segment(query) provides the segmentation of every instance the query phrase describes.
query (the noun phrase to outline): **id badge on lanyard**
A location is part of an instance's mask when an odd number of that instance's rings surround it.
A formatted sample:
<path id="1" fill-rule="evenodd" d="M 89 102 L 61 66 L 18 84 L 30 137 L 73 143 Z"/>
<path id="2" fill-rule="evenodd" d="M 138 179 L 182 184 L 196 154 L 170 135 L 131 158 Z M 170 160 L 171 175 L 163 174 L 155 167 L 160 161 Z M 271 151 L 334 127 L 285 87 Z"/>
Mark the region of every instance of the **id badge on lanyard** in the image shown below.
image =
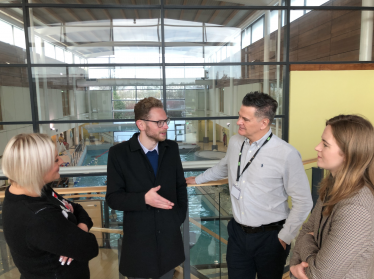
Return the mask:
<path id="1" fill-rule="evenodd" d="M 235 183 L 232 187 L 231 191 L 231 195 L 233 195 L 238 201 L 240 196 L 241 190 L 240 188 L 239 188 L 237 183 Z"/>
<path id="2" fill-rule="evenodd" d="M 237 177 L 236 181 L 233 185 L 231 189 L 231 195 L 232 195 L 238 200 L 239 200 L 241 192 L 241 190 L 238 186 L 239 180 L 241 176 L 244 172 L 250 165 L 255 158 L 262 147 L 269 142 L 269 141 L 272 137 L 272 132 L 262 145 L 256 152 L 246 165 L 241 174 L 240 171 L 241 157 L 245 142 L 246 141 L 243 142 L 239 155 L 238 167 L 237 172 Z"/>

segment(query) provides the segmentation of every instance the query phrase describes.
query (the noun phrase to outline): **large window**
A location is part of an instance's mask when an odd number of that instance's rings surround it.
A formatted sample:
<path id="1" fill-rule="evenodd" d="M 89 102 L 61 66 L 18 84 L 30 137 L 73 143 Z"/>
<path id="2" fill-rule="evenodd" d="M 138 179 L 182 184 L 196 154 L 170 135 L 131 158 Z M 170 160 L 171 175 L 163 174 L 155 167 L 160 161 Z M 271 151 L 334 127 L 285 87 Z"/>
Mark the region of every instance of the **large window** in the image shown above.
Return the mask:
<path id="1" fill-rule="evenodd" d="M 127 1 L 79 1 L 73 0 L 51 1 L 40 3 L 30 1 L 22 6 L 15 2 L 1 3 L 0 26 L 2 33 L 0 40 L 0 80 L 1 114 L 0 123 L 28 123 L 37 131 L 57 131 L 72 135 L 71 146 L 82 140 L 97 144 L 113 144 L 117 140 L 137 131 L 134 125 L 134 107 L 142 98 L 153 97 L 161 100 L 167 113 L 174 122 L 169 137 L 186 144 L 190 142 L 197 144 L 203 139 L 201 129 L 207 129 L 209 148 L 222 142 L 222 135 L 216 131 L 224 131 L 228 139 L 236 133 L 235 119 L 243 97 L 248 92 L 261 91 L 272 95 L 279 103 L 274 129 L 287 140 L 288 118 L 289 70 L 293 63 L 321 62 L 326 63 L 363 60 L 362 28 L 370 28 L 366 22 L 362 25 L 362 12 L 356 1 L 336 0 L 243 1 L 213 2 L 189 0 L 147 1 L 139 0 Z M 104 125 L 102 132 L 99 128 L 82 128 L 91 125 Z M 365 53 L 373 52 L 372 46 L 366 46 Z M 324 7 L 313 11 L 310 7 L 320 5 Z M 27 11 L 28 23 L 22 22 Z M 261 10 L 253 8 L 261 2 Z M 234 121 L 228 129 L 226 121 Z M 189 5 L 194 5 L 193 9 L 184 9 Z M 122 129 L 126 129 L 126 135 L 121 135 Z M 351 4 L 357 8 L 349 10 Z M 372 56 L 365 60 L 373 61 Z M 288 10 L 291 18 L 286 17 Z"/>
<path id="2" fill-rule="evenodd" d="M 153 97 L 161 101 L 170 121 L 167 132 L 167 138 L 176 142 L 182 163 L 186 171 L 185 176 L 195 176 L 225 157 L 230 140 L 238 133 L 237 119 L 244 95 L 257 91 L 267 93 L 279 103 L 275 118 L 270 124 L 273 134 L 287 141 L 294 136 L 289 131 L 289 125 L 301 126 L 311 114 L 297 123 L 290 119 L 290 104 L 303 112 L 313 94 L 304 90 L 313 82 L 319 86 L 319 80 L 313 80 L 314 75 L 307 73 L 310 78 L 307 83 L 298 83 L 297 94 L 302 95 L 295 106 L 289 92 L 296 89 L 291 81 L 301 72 L 290 72 L 295 68 L 300 71 L 330 67 L 341 70 L 352 65 L 366 69 L 372 67 L 374 55 L 372 41 L 373 20 L 369 10 L 361 8 L 363 0 L 231 0 L 227 1 L 203 0 L 0 0 L 0 162 L 6 143 L 14 136 L 21 133 L 40 132 L 49 135 L 62 159 L 61 173 L 67 175 L 56 184 L 72 187 L 105 186 L 107 178 L 105 173 L 109 149 L 113 146 L 129 139 L 139 130 L 135 123 L 134 106 L 144 98 Z M 221 278 L 228 277 L 225 259 L 227 248 L 227 223 L 232 214 L 228 185 L 217 187 L 188 187 L 189 203 L 189 214 L 184 227 L 184 241 L 190 248 L 190 263 L 184 263 L 184 270 L 192 269 L 202 277 Z M 104 203 L 95 209 L 111 212 L 103 220 L 108 228 L 121 228 L 123 213 L 110 209 Z M 335 81 L 329 88 L 335 94 L 345 97 Z M 2 254 L 4 271 L 11 259 Z M 346 96 L 354 98 L 352 89 Z M 63 143 L 57 141 L 62 133 Z M 118 258 L 117 251 L 110 256 Z M 365 86 L 365 80 L 358 85 Z"/>

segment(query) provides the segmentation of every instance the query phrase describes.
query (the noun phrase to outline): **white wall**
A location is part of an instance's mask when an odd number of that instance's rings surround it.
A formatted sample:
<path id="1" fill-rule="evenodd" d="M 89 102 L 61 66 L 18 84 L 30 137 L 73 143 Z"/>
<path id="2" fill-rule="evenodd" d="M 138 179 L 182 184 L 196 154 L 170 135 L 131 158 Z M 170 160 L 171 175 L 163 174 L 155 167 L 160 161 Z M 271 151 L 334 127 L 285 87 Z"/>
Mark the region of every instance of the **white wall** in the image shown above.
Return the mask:
<path id="1" fill-rule="evenodd" d="M 108 90 L 91 90 L 93 91 L 89 91 L 91 103 L 91 108 L 92 110 L 96 109 L 98 113 L 99 112 L 111 111 L 112 109 L 111 99 L 112 97 L 112 92 Z"/>
<path id="2" fill-rule="evenodd" d="M 15 121 L 31 121 L 31 112 L 30 97 L 29 88 L 25 87 L 20 87 L 0 86 L 0 99 L 2 115 L 2 122 Z M 14 125 L 10 125 L 11 127 Z"/>

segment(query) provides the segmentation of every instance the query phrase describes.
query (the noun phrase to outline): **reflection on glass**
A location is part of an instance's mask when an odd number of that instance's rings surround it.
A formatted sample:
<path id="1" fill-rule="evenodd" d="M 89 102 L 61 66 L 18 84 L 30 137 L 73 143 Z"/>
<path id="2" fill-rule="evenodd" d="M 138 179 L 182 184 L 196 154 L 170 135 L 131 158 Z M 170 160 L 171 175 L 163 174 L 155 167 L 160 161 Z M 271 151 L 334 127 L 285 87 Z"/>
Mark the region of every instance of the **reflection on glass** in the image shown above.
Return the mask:
<path id="1" fill-rule="evenodd" d="M 58 152 L 64 162 L 63 167 L 76 166 L 102 166 L 107 164 L 108 154 L 108 150 L 112 146 L 128 140 L 139 131 L 134 120 L 133 122 L 89 123 L 67 123 L 61 124 L 57 123 L 40 125 L 40 132 L 48 134 L 56 145 Z M 180 155 L 182 161 L 194 161 L 217 160 L 221 159 L 225 156 L 231 137 L 237 133 L 238 128 L 236 124 L 237 119 L 224 120 L 214 119 L 208 120 L 171 120 L 167 133 L 167 139 L 178 142 Z M 95 179 L 91 175 L 77 186 L 102 186 L 106 179 L 102 177 Z M 280 119 L 274 120 L 271 126 L 273 133 L 281 137 L 282 127 L 282 123 Z"/>
<path id="2" fill-rule="evenodd" d="M 167 106 L 168 114 L 172 117 L 179 117 L 236 116 L 241 104 L 243 98 L 245 94 L 250 92 L 259 91 L 269 94 L 277 100 L 279 104 L 279 110 L 277 114 L 282 114 L 282 104 L 283 80 L 284 66 L 230 66 L 166 67 L 166 84 Z M 184 100 L 184 103 L 179 100 Z"/>
<path id="3" fill-rule="evenodd" d="M 367 21 L 362 25 L 361 17 L 365 15 L 366 11 L 346 10 L 335 11 L 331 10 L 312 10 L 301 17 L 293 21 L 290 26 L 291 37 L 290 42 L 290 61 L 360 61 L 373 61 L 373 44 L 367 44 L 366 41 L 370 37 L 361 36 L 365 30 L 369 30 L 373 28 L 373 21 Z"/>
<path id="4" fill-rule="evenodd" d="M 278 16 L 282 11 L 275 10 L 270 13 L 269 11 L 233 10 L 188 10 L 188 13 L 182 10 L 174 10 L 166 13 L 165 24 L 165 60 L 169 63 L 206 63 L 268 61 L 281 61 L 280 50 L 280 40 L 283 36 L 278 36 L 279 31 Z M 264 45 L 264 36 L 269 38 L 266 42 L 266 48 Z M 264 28 L 265 24 L 271 28 Z M 249 61 L 246 54 L 250 54 Z M 193 22 L 189 18 L 195 18 Z"/>
<path id="5" fill-rule="evenodd" d="M 38 112 L 40 120 L 61 120 L 94 119 L 98 120 L 103 119 L 134 119 L 133 106 L 140 100 L 147 97 L 154 97 L 162 100 L 162 72 L 160 67 L 53 67 L 49 68 L 39 67 L 35 67 L 32 69 L 37 95 Z"/>
<path id="6" fill-rule="evenodd" d="M 92 64 L 111 63 L 161 63 L 161 42 L 160 10 L 158 9 L 148 12 L 129 9 L 76 9 L 54 8 L 31 8 L 32 18 L 30 30 L 30 41 L 33 63 L 41 63 L 45 64 L 56 63 Z"/>

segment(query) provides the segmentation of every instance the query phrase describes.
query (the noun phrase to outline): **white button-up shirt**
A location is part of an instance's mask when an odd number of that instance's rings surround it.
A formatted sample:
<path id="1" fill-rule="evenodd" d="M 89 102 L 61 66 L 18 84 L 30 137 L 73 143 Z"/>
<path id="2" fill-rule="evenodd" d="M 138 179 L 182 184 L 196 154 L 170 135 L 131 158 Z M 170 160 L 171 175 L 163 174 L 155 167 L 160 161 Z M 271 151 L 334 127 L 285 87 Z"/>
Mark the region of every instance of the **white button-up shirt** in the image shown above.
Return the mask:
<path id="1" fill-rule="evenodd" d="M 157 145 L 152 150 L 148 150 L 145 146 L 144 147 L 140 141 L 139 135 L 138 137 L 138 141 L 143 150 L 146 155 L 147 153 L 152 151 L 155 150 L 157 151 L 157 154 L 159 154 L 158 149 L 158 142 Z"/>
<path id="2" fill-rule="evenodd" d="M 291 145 L 274 135 L 273 135 L 269 142 L 263 146 L 252 163 L 240 177 L 237 187 L 241 190 L 240 195 L 238 199 L 231 195 L 232 208 L 234 218 L 238 223 L 249 226 L 256 227 L 287 219 L 278 236 L 289 245 L 298 232 L 300 227 L 309 214 L 313 204 L 312 200 L 310 187 L 302 162 L 299 152 Z M 245 142 L 242 153 L 240 168 L 240 174 L 254 154 L 262 145 L 271 132 L 271 130 L 259 140 L 249 145 L 248 139 L 240 135 L 234 135 L 230 140 L 226 156 L 215 166 L 209 169 L 202 174 L 196 177 L 196 183 L 199 184 L 228 177 L 230 192 L 236 181 L 239 153 L 244 140 Z M 288 195 L 292 200 L 292 209 L 290 210 L 288 204 Z"/>

